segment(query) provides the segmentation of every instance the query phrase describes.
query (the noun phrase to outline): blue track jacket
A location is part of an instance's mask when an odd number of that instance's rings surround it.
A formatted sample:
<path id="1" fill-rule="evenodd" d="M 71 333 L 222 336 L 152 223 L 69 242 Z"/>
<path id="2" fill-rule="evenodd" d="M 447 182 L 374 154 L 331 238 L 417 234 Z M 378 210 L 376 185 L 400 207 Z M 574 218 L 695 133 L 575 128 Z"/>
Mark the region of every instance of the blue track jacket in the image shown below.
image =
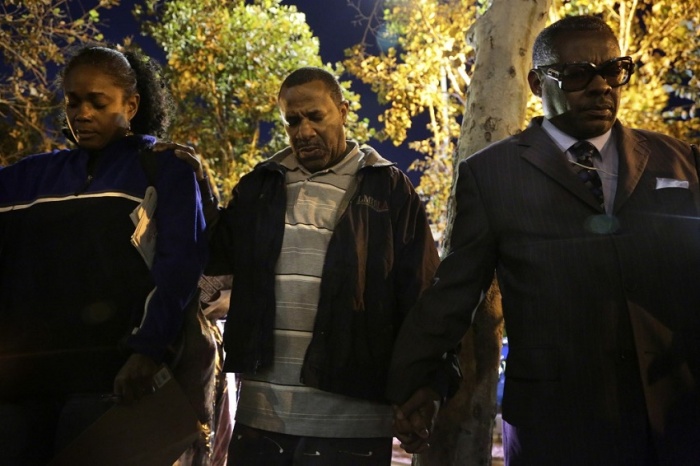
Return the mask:
<path id="1" fill-rule="evenodd" d="M 157 235 L 155 259 L 151 271 L 130 241 L 135 226 L 129 215 L 142 201 L 148 182 L 139 154 L 140 149 L 153 144 L 155 139 L 149 136 L 131 136 L 118 141 L 96 153 L 80 149 L 56 151 L 28 157 L 13 165 L 0 170 L 0 396 L 8 392 L 63 392 L 111 390 L 114 376 L 131 352 L 146 354 L 158 361 L 163 360 L 179 332 L 185 306 L 194 292 L 206 258 L 206 242 L 200 195 L 192 168 L 169 152 L 148 154 L 157 157 L 157 171 L 154 183 L 158 196 L 156 216 Z"/>

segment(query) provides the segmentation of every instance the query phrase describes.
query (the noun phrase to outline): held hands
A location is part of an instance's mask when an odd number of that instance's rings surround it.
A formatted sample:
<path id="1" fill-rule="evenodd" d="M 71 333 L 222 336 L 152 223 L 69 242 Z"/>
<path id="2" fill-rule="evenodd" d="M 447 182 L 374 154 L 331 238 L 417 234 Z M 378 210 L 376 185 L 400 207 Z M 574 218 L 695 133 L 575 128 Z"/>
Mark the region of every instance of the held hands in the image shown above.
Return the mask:
<path id="1" fill-rule="evenodd" d="M 432 388 L 424 387 L 417 390 L 408 401 L 401 406 L 394 406 L 394 434 L 401 443 L 401 447 L 408 453 L 422 453 L 430 447 L 429 442 L 430 437 L 440 405 L 440 397 Z"/>
<path id="2" fill-rule="evenodd" d="M 130 403 L 154 392 L 154 376 L 160 367 L 149 357 L 141 354 L 133 353 L 118 373 L 114 382 L 114 393 L 122 402 Z"/>
<path id="3" fill-rule="evenodd" d="M 158 152 L 172 149 L 177 157 L 186 162 L 192 167 L 195 172 L 197 180 L 201 180 L 205 177 L 202 163 L 194 148 L 190 146 L 169 142 L 158 142 L 153 146 L 152 150 Z"/>

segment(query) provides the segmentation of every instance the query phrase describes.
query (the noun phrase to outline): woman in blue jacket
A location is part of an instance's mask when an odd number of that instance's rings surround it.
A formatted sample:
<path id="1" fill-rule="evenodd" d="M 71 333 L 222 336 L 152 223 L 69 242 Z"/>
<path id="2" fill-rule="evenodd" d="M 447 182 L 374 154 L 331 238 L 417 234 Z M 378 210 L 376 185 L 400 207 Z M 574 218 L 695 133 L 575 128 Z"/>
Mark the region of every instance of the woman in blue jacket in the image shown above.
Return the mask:
<path id="1" fill-rule="evenodd" d="M 158 65 L 138 53 L 88 45 L 71 58 L 62 74 L 67 130 L 78 148 L 35 155 L 0 170 L 0 419 L 0 464 L 27 465 L 44 464 L 55 452 L 107 408 L 103 399 L 116 397 L 128 402 L 152 391 L 152 378 L 161 363 L 168 360 L 182 324 L 184 308 L 195 290 L 207 254 L 200 194 L 192 168 L 168 152 L 147 151 L 166 130 L 172 105 L 160 80 Z M 142 253 L 131 243 L 138 221 L 137 212 L 150 185 L 154 185 L 157 199 L 155 251 Z M 156 158 L 150 181 L 144 162 L 148 156 Z"/>

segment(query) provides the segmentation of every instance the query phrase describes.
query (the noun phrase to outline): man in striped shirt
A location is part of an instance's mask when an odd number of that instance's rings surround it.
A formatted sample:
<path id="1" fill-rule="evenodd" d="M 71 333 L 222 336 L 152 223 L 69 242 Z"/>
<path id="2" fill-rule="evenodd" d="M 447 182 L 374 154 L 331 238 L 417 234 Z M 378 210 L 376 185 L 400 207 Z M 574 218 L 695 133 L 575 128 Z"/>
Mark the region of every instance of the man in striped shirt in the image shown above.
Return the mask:
<path id="1" fill-rule="evenodd" d="M 254 168 L 235 188 L 231 203 L 221 214 L 212 239 L 212 272 L 234 273 L 231 306 L 225 329 L 226 371 L 242 374 L 234 434 L 229 449 L 229 465 L 304 465 L 308 464 L 389 465 L 391 461 L 392 410 L 384 395 L 387 370 L 395 336 L 404 316 L 431 280 L 439 259 L 422 204 L 406 175 L 374 150 L 345 138 L 345 126 L 349 107 L 334 76 L 321 68 L 301 68 L 287 76 L 277 99 L 291 146 Z"/>

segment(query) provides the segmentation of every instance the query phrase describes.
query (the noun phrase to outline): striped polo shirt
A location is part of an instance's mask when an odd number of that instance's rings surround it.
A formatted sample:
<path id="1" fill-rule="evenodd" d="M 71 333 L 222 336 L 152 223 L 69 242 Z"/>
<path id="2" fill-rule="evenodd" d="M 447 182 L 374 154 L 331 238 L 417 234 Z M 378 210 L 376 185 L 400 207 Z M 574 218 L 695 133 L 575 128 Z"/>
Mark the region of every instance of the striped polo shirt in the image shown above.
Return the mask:
<path id="1" fill-rule="evenodd" d="M 299 381 L 304 356 L 312 335 L 320 292 L 320 285 L 326 251 L 349 188 L 355 183 L 355 176 L 364 156 L 355 142 L 348 141 L 349 152 L 342 161 L 330 168 L 314 173 L 308 172 L 291 153 L 280 163 L 288 169 L 286 177 L 287 203 L 284 234 L 281 252 L 276 267 L 275 293 L 276 305 L 273 365 L 253 375 L 243 374 L 236 414 L 236 421 L 251 427 L 298 436 L 353 438 L 392 437 L 392 413 L 389 405 L 377 403 L 335 394 L 302 385 Z"/>

